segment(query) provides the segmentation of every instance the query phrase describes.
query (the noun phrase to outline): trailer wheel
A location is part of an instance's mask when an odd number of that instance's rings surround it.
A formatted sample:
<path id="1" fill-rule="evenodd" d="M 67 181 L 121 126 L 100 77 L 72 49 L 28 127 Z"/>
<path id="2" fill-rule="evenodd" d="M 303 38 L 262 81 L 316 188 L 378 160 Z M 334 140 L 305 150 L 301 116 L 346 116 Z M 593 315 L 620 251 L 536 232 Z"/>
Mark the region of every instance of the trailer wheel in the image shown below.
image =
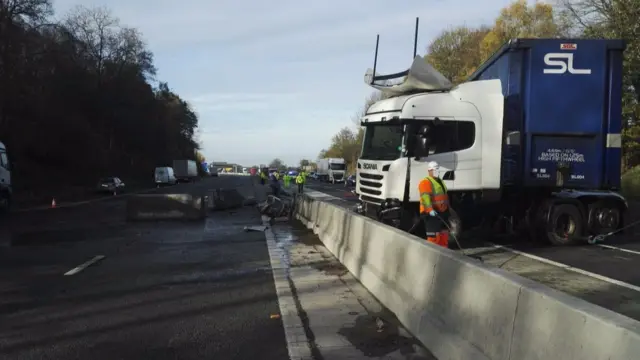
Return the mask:
<path id="1" fill-rule="evenodd" d="M 589 224 L 590 232 L 594 234 L 605 234 L 617 230 L 621 224 L 622 218 L 620 208 L 610 202 L 602 201 L 598 201 L 589 205 L 588 209 L 589 215 Z"/>
<path id="2" fill-rule="evenodd" d="M 561 204 L 552 208 L 547 229 L 547 240 L 553 245 L 558 245 L 563 246 L 570 245 L 574 245 L 578 243 L 582 237 L 585 223 L 582 214 L 576 206 L 571 204 Z"/>

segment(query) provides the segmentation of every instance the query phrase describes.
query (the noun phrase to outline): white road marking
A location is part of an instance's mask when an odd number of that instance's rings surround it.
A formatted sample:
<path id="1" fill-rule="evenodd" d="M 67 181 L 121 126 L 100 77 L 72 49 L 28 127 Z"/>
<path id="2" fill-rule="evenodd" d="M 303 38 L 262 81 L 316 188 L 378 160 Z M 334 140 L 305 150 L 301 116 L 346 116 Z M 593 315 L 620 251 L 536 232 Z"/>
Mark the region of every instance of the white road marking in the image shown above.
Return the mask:
<path id="1" fill-rule="evenodd" d="M 97 262 L 102 260 L 106 257 L 103 255 L 100 255 L 96 256 L 90 260 L 70 270 L 63 275 L 65 276 L 70 276 L 78 273 Z"/>
<path id="2" fill-rule="evenodd" d="M 570 271 L 578 273 L 587 276 L 632 290 L 640 292 L 640 287 L 624 282 L 601 275 L 577 268 L 541 257 L 517 250 L 507 247 L 490 243 L 494 248 L 502 249 L 535 260 L 554 266 Z"/>
<path id="3" fill-rule="evenodd" d="M 640 255 L 640 251 L 636 251 L 618 247 L 613 246 L 609 245 L 601 244 L 597 244 L 597 246 L 608 249 L 617 250 L 623 252 L 629 253 L 637 255 Z"/>
<path id="4" fill-rule="evenodd" d="M 273 277 L 275 285 L 280 311 L 280 315 L 284 328 L 288 352 L 290 360 L 297 360 L 305 357 L 311 358 L 311 353 L 304 329 L 302 321 L 296 309 L 287 307 L 288 304 L 295 304 L 295 300 L 292 295 L 292 291 L 288 279 L 287 271 L 290 267 L 289 260 L 283 254 L 281 249 L 279 249 L 275 240 L 275 235 L 270 226 L 267 218 L 263 218 L 263 224 L 267 227 L 265 234 Z"/>

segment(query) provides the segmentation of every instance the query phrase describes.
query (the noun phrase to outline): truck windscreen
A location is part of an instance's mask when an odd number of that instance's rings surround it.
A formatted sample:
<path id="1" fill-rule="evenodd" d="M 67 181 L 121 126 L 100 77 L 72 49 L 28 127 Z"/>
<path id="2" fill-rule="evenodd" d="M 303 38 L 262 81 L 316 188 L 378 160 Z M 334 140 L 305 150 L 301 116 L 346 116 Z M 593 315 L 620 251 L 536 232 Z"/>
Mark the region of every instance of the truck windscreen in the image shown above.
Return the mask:
<path id="1" fill-rule="evenodd" d="M 329 166 L 330 170 L 344 170 L 346 169 L 346 165 L 344 164 L 330 163 Z"/>
<path id="2" fill-rule="evenodd" d="M 365 126 L 365 132 L 361 157 L 362 159 L 375 160 L 393 160 L 398 159 L 401 155 L 401 150 L 403 135 L 403 126 L 399 124 L 370 124 Z"/>

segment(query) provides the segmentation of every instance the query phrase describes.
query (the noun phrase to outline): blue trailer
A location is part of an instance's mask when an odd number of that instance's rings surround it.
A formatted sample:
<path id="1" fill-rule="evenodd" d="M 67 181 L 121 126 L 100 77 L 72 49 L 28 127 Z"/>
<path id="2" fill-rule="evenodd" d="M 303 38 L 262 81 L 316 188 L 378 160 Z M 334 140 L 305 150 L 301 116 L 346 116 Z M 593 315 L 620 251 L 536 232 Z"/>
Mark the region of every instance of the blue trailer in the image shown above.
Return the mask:
<path id="1" fill-rule="evenodd" d="M 623 52 L 626 46 L 622 40 L 564 39 L 516 39 L 507 43 L 470 76 L 469 81 L 500 79 L 505 100 L 504 132 L 512 142 L 503 144 L 501 183 L 504 190 L 516 199 L 532 195 L 526 209 L 531 227 L 548 232 L 565 228 L 565 237 L 549 234 L 552 243 L 575 243 L 583 236 L 606 232 L 620 228 L 627 203 L 619 194 L 621 179 L 621 141 L 622 124 L 621 113 Z"/>
<path id="2" fill-rule="evenodd" d="M 409 222 L 400 222 L 397 217 L 417 213 L 421 199 L 416 185 L 426 176 L 429 163 L 436 162 L 442 179 L 448 188 L 451 205 L 451 229 L 454 234 L 486 224 L 494 231 L 517 232 L 558 245 L 573 244 L 623 228 L 623 216 L 629 206 L 620 194 L 622 109 L 622 71 L 624 42 L 620 40 L 570 39 L 515 39 L 508 42 L 474 72 L 465 83 L 454 86 L 420 57 L 415 58 L 409 70 L 391 75 L 374 75 L 376 70 L 368 70 L 364 80 L 374 88 L 387 92 L 390 96 L 371 105 L 361 121 L 365 131 L 361 156 L 358 162 L 356 192 L 363 204 L 362 210 L 375 209 L 379 220 L 404 229 Z M 400 82 L 387 81 L 398 78 Z"/>

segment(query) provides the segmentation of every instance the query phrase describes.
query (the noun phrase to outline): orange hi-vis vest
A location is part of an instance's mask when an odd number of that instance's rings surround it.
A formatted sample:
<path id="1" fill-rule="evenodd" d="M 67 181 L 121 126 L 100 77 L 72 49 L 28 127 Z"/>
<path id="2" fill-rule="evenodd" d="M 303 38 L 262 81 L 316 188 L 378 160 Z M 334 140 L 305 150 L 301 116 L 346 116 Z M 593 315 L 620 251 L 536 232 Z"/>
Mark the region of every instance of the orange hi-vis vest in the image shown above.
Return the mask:
<path id="1" fill-rule="evenodd" d="M 439 179 L 428 176 L 419 182 L 420 204 L 420 213 L 428 213 L 434 210 L 441 213 L 449 209 L 449 200 L 446 187 L 443 182 Z"/>

